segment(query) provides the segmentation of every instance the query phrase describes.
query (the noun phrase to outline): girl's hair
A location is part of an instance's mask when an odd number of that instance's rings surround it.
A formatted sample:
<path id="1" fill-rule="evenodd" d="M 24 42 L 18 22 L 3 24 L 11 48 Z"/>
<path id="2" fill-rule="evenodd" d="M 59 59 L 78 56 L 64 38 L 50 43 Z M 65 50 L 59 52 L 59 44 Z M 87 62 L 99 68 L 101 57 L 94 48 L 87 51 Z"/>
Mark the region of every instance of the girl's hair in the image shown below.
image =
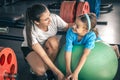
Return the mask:
<path id="1" fill-rule="evenodd" d="M 98 31 L 96 27 L 95 27 L 97 23 L 96 15 L 93 13 L 88 13 L 90 14 L 86 14 L 89 16 L 91 24 L 91 28 L 90 31 L 94 31 L 97 37 L 98 37 Z M 84 15 L 80 15 L 79 18 L 82 22 L 86 24 L 86 25 L 88 29 L 88 21 L 86 15 L 85 17 L 85 13 Z"/>
<path id="2" fill-rule="evenodd" d="M 34 21 L 38 21 L 36 22 L 40 21 L 40 18 L 43 12 L 44 13 L 47 9 L 47 7 L 43 4 L 35 4 L 37 5 L 33 5 L 32 7 L 27 8 L 26 13 L 26 21 L 25 19 L 26 27 L 26 33 L 28 46 L 31 48 L 32 46 L 32 39 L 31 35 L 32 25 L 34 28 Z"/>

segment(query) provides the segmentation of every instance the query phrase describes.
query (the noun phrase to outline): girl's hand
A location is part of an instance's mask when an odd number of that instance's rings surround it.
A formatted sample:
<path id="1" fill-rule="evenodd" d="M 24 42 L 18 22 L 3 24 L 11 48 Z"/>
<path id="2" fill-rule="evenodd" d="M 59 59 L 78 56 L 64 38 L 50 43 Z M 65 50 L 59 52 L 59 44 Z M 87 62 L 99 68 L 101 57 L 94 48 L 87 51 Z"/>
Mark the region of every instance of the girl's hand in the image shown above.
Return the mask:
<path id="1" fill-rule="evenodd" d="M 73 74 L 69 75 L 66 79 L 67 80 L 72 80 L 72 75 Z"/>
<path id="2" fill-rule="evenodd" d="M 73 73 L 72 75 L 71 73 L 70 77 L 69 75 L 67 79 L 70 80 L 78 80 L 78 74 Z"/>
<path id="3" fill-rule="evenodd" d="M 65 80 L 71 80 L 71 77 L 72 73 L 67 73 L 66 78 L 65 76 Z"/>

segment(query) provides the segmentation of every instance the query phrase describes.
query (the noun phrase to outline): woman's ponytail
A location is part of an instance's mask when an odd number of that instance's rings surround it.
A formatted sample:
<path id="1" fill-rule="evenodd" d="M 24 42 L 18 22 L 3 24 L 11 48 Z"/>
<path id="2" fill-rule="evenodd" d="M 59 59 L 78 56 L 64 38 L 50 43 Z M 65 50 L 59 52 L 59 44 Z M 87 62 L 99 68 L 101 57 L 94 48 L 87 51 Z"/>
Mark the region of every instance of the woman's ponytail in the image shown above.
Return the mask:
<path id="1" fill-rule="evenodd" d="M 27 8 L 26 15 L 26 21 L 25 19 L 26 26 L 26 33 L 28 46 L 31 48 L 32 44 L 31 32 L 33 23 L 31 17 L 31 8 Z"/>

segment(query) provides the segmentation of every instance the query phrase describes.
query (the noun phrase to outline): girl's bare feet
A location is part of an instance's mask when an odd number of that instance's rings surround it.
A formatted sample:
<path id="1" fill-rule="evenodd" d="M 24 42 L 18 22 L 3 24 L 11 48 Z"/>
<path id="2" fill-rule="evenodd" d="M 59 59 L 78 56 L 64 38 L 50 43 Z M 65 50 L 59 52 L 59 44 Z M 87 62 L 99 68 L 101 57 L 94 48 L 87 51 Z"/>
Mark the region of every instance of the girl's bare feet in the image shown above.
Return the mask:
<path id="1" fill-rule="evenodd" d="M 112 45 L 112 46 L 115 51 L 118 58 L 119 60 L 120 56 L 118 45 Z"/>

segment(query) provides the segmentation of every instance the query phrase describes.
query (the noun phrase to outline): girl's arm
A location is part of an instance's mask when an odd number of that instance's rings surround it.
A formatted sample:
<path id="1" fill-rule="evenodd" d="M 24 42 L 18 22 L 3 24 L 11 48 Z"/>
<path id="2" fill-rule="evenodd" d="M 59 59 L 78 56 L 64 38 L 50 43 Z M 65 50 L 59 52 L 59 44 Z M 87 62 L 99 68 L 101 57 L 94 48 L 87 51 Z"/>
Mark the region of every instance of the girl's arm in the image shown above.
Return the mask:
<path id="1" fill-rule="evenodd" d="M 72 72 L 71 71 L 71 52 L 66 52 L 65 54 L 66 66 L 66 71 L 68 77 Z"/>
<path id="2" fill-rule="evenodd" d="M 39 43 L 37 43 L 33 45 L 32 48 L 37 54 L 38 52 L 38 54 L 46 64 L 47 66 L 48 64 L 48 66 L 58 77 L 59 78 L 62 80 L 64 76 L 62 72 L 55 66 L 46 53 L 42 47 Z"/>
<path id="3" fill-rule="evenodd" d="M 78 65 L 74 71 L 74 73 L 72 74 L 78 75 L 82 68 L 85 63 L 86 60 L 91 50 L 86 48 L 86 50 L 85 48 L 82 56 L 78 64 Z"/>

